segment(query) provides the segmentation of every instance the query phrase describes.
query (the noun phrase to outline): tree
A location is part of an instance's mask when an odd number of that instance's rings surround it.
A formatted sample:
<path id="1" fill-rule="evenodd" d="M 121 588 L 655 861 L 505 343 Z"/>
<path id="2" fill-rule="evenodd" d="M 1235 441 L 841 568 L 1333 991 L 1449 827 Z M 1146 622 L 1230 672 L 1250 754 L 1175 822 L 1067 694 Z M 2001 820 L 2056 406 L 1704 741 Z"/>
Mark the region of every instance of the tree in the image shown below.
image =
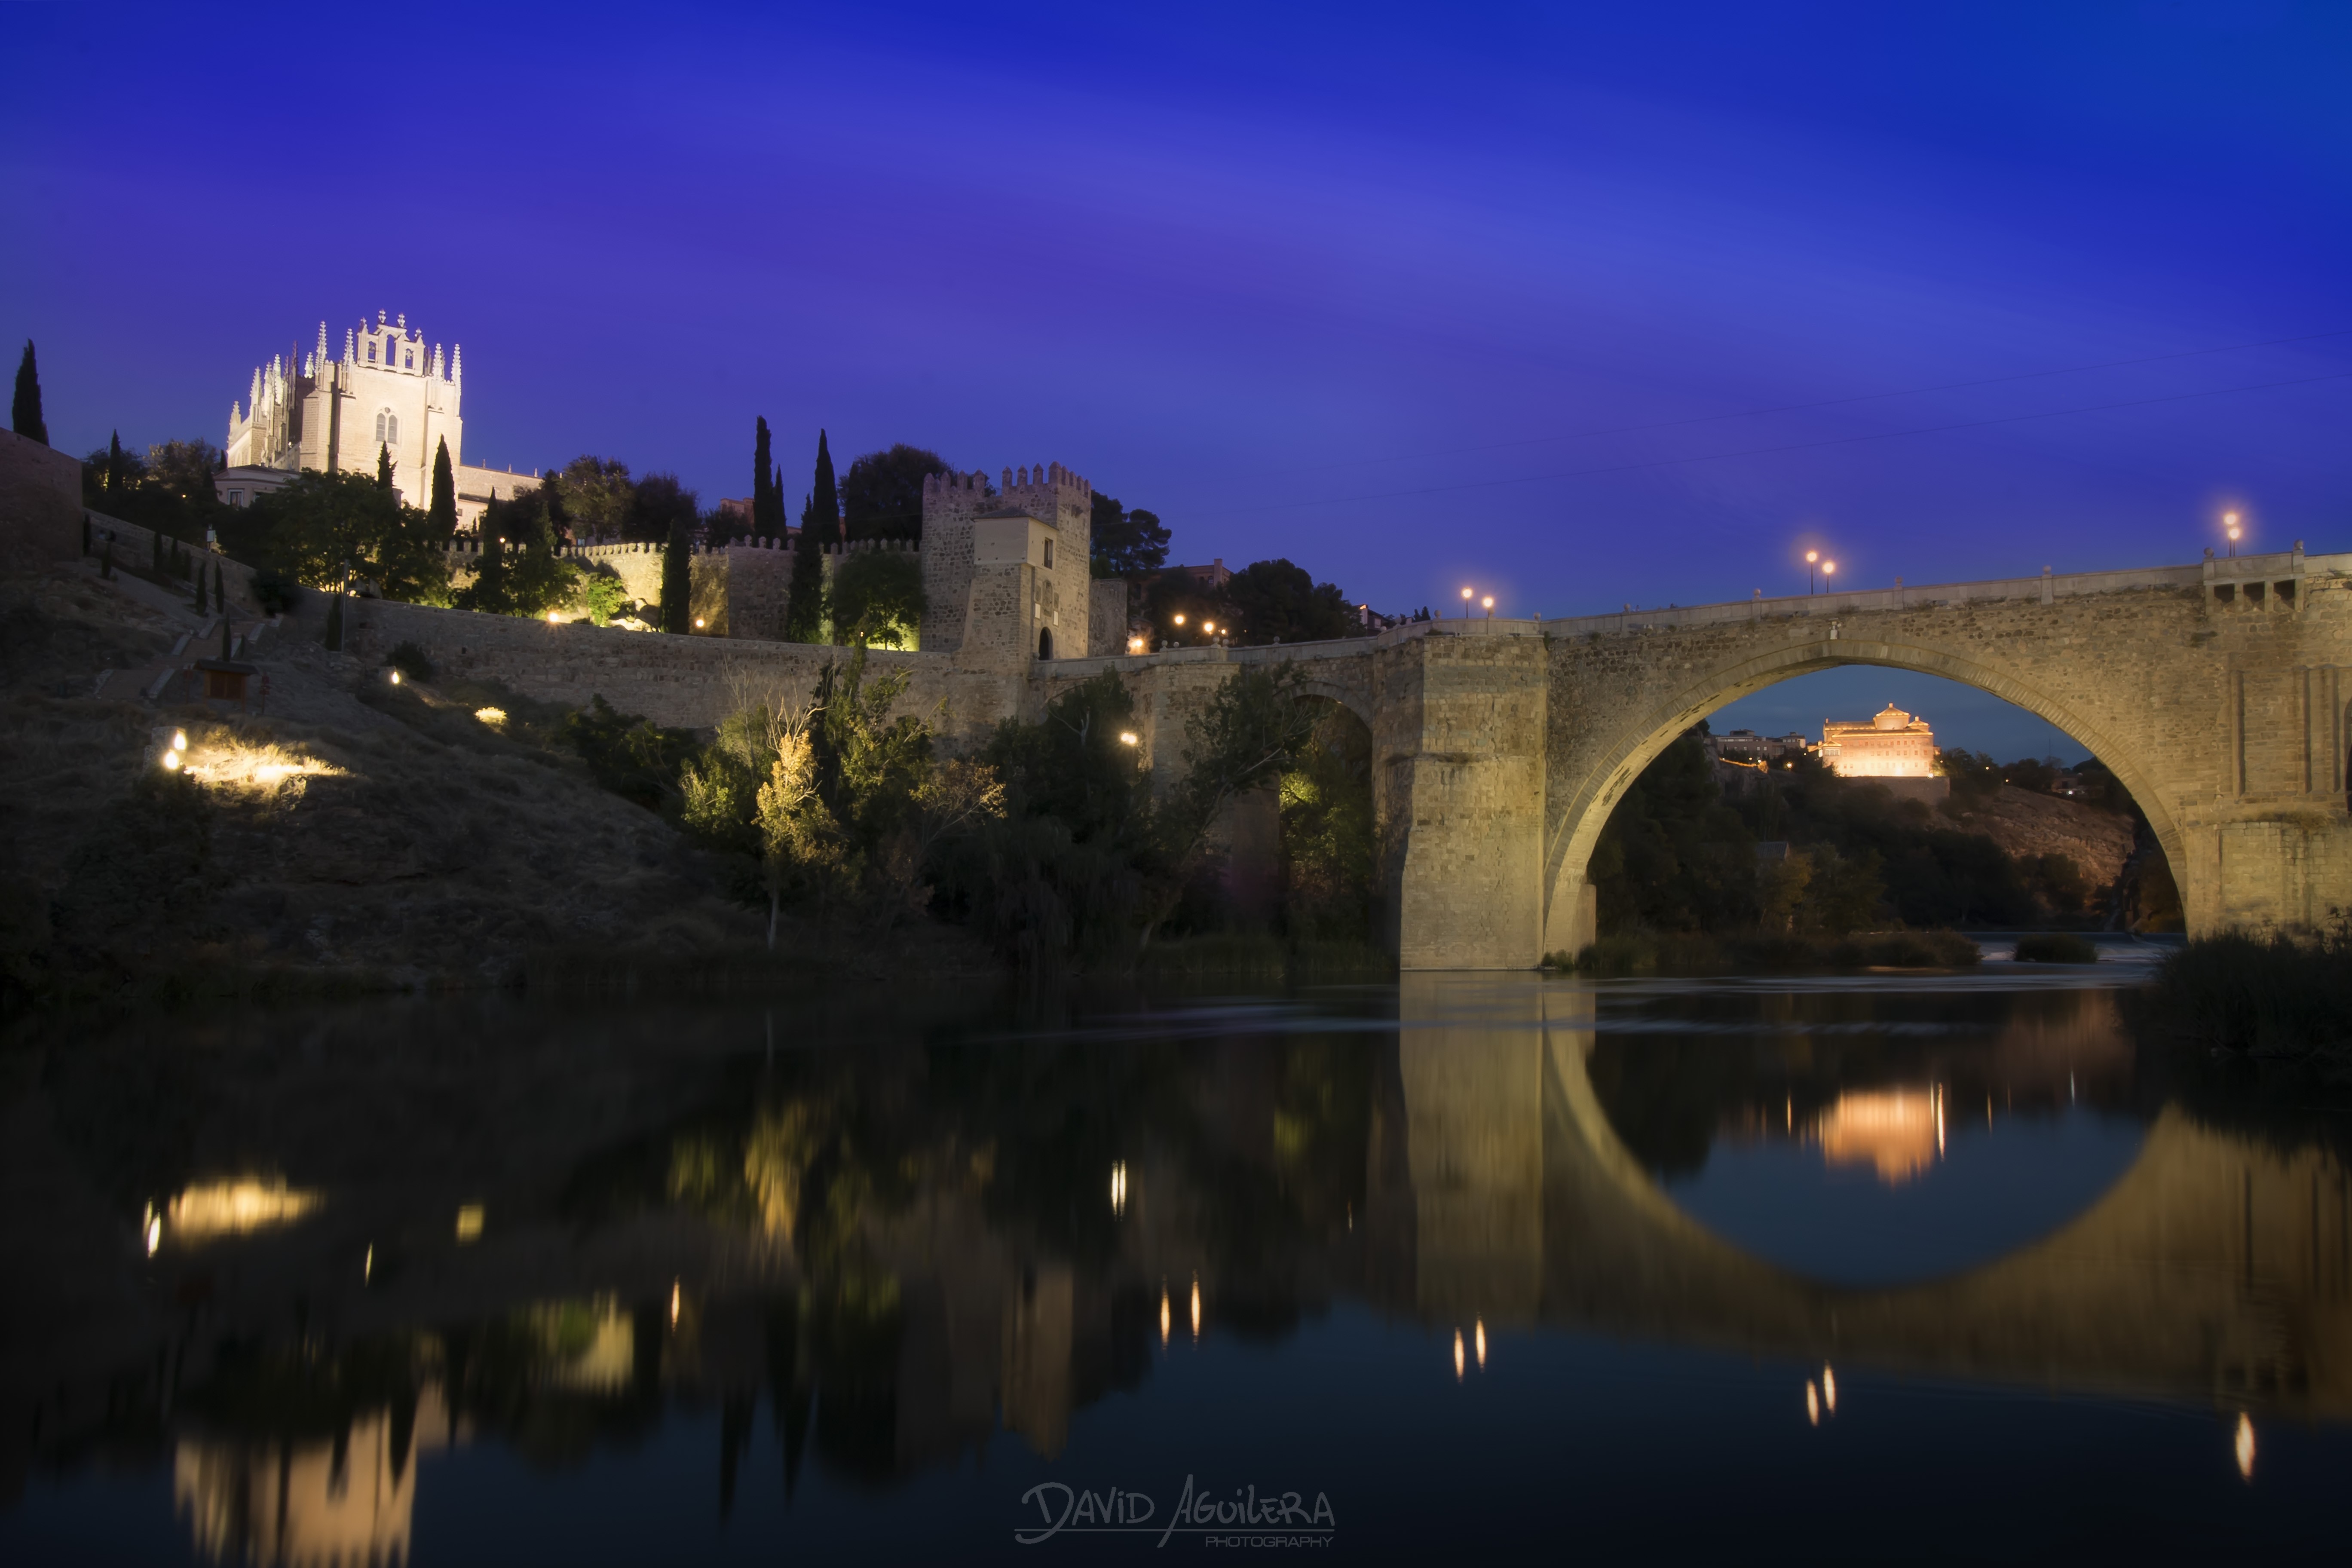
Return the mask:
<path id="1" fill-rule="evenodd" d="M 560 496 L 551 485 L 490 502 L 482 519 L 475 582 L 455 595 L 456 607 L 484 613 L 538 617 L 574 599 L 580 569 L 561 554 L 560 542 L 564 521 Z"/>
<path id="2" fill-rule="evenodd" d="M 835 572 L 829 595 L 835 642 L 861 642 L 893 647 L 909 647 L 914 643 L 925 607 L 921 566 L 916 554 L 899 552 L 865 552 L 844 556 Z"/>
<path id="3" fill-rule="evenodd" d="M 921 531 L 923 487 L 927 478 L 949 471 L 949 465 L 936 452 L 902 444 L 854 459 L 841 483 L 844 536 L 850 541 L 878 539 L 919 539 Z"/>
<path id="4" fill-rule="evenodd" d="M 315 588 L 341 590 L 352 576 L 372 583 L 383 597 L 439 605 L 448 601 L 448 563 L 441 542 L 430 538 L 425 512 L 401 504 L 395 494 L 362 474 L 305 471 L 275 492 L 260 496 L 249 509 L 268 564 Z"/>
<path id="5" fill-rule="evenodd" d="M 25 347 L 16 378 L 12 408 L 12 429 L 18 435 L 47 445 L 48 441 L 38 380 L 35 345 L 28 338 Z"/>
<path id="6" fill-rule="evenodd" d="M 665 545 L 662 564 L 659 611 L 661 631 L 685 635 L 691 631 L 691 542 L 685 527 L 675 527 Z"/>
<path id="7" fill-rule="evenodd" d="M 379 458 L 375 480 L 378 488 L 387 491 L 394 490 L 394 465 L 389 454 L 388 444 L 380 443 Z"/>
<path id="8" fill-rule="evenodd" d="M 111 433 L 105 464 L 104 489 L 110 499 L 128 492 L 137 482 L 144 478 L 143 468 L 137 458 L 124 453 L 117 431 Z"/>
<path id="9" fill-rule="evenodd" d="M 814 644 L 821 639 L 826 611 L 826 589 L 822 553 L 814 531 L 804 524 L 794 542 L 793 567 L 788 590 L 784 640 Z"/>
<path id="10" fill-rule="evenodd" d="M 700 520 L 698 492 L 682 485 L 676 474 L 655 472 L 647 474 L 635 484 L 624 534 L 632 541 L 665 544 L 682 534 L 690 540 Z"/>
<path id="11" fill-rule="evenodd" d="M 222 451 L 203 439 L 175 440 L 148 447 L 144 466 L 146 481 L 179 499 L 199 512 L 210 511 L 218 504 L 213 476 L 225 464 Z"/>
<path id="12" fill-rule="evenodd" d="M 453 468 L 444 438 L 437 443 L 432 476 L 425 533 L 431 541 L 446 545 L 455 537 L 457 518 Z"/>
<path id="13" fill-rule="evenodd" d="M 550 484 L 560 493 L 566 516 L 572 520 L 576 536 L 583 542 L 604 543 L 620 542 L 659 542 L 667 538 L 667 517 L 662 518 L 651 533 L 638 528 L 635 492 L 627 464 L 584 454 L 571 462 L 551 479 Z"/>
<path id="14" fill-rule="evenodd" d="M 1097 578 L 1122 577 L 1138 578 L 1160 570 L 1166 563 L 1171 534 L 1154 513 L 1145 510 L 1127 510 L 1118 500 L 1097 491 L 1093 496 L 1090 532 L 1090 572 Z"/>
<path id="15" fill-rule="evenodd" d="M 767 778 L 759 786 L 755 799 L 755 816 L 761 841 L 763 884 L 770 900 L 767 947 L 774 951 L 779 911 L 786 893 L 822 895 L 837 878 L 845 859 L 839 829 L 818 792 L 815 746 L 805 717 L 781 729 Z"/>
<path id="16" fill-rule="evenodd" d="M 756 420 L 751 529 L 755 537 L 782 539 L 786 530 L 783 504 L 772 456 L 772 433 L 763 416 Z"/>
<path id="17" fill-rule="evenodd" d="M 1356 636 L 1361 631 L 1360 620 L 1336 584 L 1314 583 L 1307 572 L 1283 558 L 1252 563 L 1234 574 L 1224 591 L 1236 622 L 1235 641 L 1248 645 L 1319 640 Z"/>
<path id="18" fill-rule="evenodd" d="M 841 542 L 841 515 L 833 464 L 829 455 L 825 432 L 821 429 L 814 470 L 814 488 L 804 504 L 802 524 L 803 536 L 814 534 L 815 543 L 821 548 L 834 546 Z"/>

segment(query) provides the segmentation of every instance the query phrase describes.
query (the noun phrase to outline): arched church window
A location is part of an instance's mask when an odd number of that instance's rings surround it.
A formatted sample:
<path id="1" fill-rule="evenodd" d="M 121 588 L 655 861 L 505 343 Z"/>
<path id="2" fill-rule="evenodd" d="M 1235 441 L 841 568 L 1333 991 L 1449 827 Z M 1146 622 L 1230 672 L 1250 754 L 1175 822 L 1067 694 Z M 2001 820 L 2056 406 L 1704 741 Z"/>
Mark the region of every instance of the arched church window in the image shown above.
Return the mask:
<path id="1" fill-rule="evenodd" d="M 381 444 L 387 442 L 386 426 L 389 416 L 385 411 L 379 411 L 375 420 L 374 437 Z"/>
<path id="2" fill-rule="evenodd" d="M 387 412 L 385 418 L 386 431 L 385 441 L 389 444 L 398 444 L 400 438 L 396 416 Z"/>

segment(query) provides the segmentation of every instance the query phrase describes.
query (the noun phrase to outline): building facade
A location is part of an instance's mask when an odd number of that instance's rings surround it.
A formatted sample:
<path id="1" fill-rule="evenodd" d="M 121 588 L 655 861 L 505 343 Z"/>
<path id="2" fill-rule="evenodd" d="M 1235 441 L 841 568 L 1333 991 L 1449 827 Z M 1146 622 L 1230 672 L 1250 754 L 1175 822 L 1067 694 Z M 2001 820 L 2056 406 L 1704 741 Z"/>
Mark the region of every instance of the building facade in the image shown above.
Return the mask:
<path id="1" fill-rule="evenodd" d="M 1819 752 L 1821 760 L 1840 776 L 1876 778 L 1928 778 L 1936 775 L 1936 749 L 1929 723 L 1890 704 L 1870 720 L 1862 721 L 1825 721 Z"/>
<path id="2" fill-rule="evenodd" d="M 313 350 L 299 358 L 293 347 L 253 370 L 244 404 L 232 403 L 226 446 L 226 466 L 215 479 L 221 500 L 240 507 L 308 471 L 377 473 L 380 456 L 389 456 L 394 489 L 409 505 L 427 505 L 436 450 L 446 442 L 453 468 L 459 529 L 472 531 L 488 503 L 536 487 L 538 475 L 467 465 L 463 449 L 462 348 L 426 342 L 420 331 L 380 310 L 375 323 L 347 328 L 340 357 L 331 355 L 328 326 L 321 321 Z"/>
<path id="3" fill-rule="evenodd" d="M 1078 658 L 1089 652 L 1093 597 L 1090 561 L 1092 495 L 1090 483 L 1057 463 L 1036 468 L 1007 468 L 994 494 L 982 473 L 933 475 L 925 479 L 920 550 L 927 606 L 919 635 L 925 651 L 989 651 L 1025 658 Z"/>

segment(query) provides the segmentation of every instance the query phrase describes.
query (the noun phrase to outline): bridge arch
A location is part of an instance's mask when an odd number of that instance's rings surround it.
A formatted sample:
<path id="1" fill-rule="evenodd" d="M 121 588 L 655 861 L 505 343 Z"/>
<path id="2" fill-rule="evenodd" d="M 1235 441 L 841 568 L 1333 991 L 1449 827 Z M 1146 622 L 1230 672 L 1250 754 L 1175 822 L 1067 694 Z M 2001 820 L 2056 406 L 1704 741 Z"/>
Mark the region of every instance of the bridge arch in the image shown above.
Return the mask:
<path id="1" fill-rule="evenodd" d="M 1541 873 L 1548 950 L 1578 948 L 1595 938 L 1586 872 L 1594 847 L 1615 806 L 1653 760 L 1694 723 L 1735 700 L 1790 679 L 1845 665 L 1874 665 L 1938 676 L 1986 691 L 2047 721 L 2086 747 L 2109 768 L 2145 814 L 2177 880 L 2187 886 L 2186 839 L 2158 788 L 2148 761 L 2074 707 L 2028 679 L 1964 654 L 1922 643 L 1845 639 L 1833 635 L 1755 652 L 1689 675 L 1665 699 L 1626 711 L 1581 775 L 1554 780 L 1562 796 L 1561 807 L 1549 834 Z"/>

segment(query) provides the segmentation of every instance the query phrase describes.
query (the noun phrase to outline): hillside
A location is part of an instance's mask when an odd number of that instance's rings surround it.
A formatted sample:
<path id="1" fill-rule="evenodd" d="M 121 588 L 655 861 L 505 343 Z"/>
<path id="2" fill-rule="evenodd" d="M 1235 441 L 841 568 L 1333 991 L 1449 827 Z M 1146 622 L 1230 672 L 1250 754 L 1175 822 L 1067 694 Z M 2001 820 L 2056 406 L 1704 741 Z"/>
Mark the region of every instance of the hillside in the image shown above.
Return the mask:
<path id="1" fill-rule="evenodd" d="M 270 680 L 266 716 L 144 702 L 138 695 L 184 633 L 199 652 L 219 634 L 152 584 L 101 580 L 86 561 L 0 583 L 0 806 L 13 828 L 0 842 L 0 994 L 24 997 L 286 986 L 437 987 L 517 984 L 535 959 L 563 958 L 570 972 L 765 963 L 763 919 L 727 894 L 709 860 L 654 813 L 599 787 L 585 765 L 537 728 L 511 733 L 475 717 L 482 694 L 398 687 L 294 628 L 267 629 L 246 657 Z M 793 929 L 784 949 L 814 963 L 836 947 L 856 973 L 880 973 L 912 942 L 931 967 L 963 960 L 955 934 L 921 928 L 889 934 Z M 155 760 L 175 729 L 186 731 L 188 769 L 173 777 Z"/>
<path id="2" fill-rule="evenodd" d="M 1941 809 L 1959 830 L 1987 837 L 2015 860 L 2060 853 L 2072 859 L 2091 889 L 2105 889 L 2116 883 L 2135 848 L 2135 828 L 2130 818 L 2058 796 L 2003 784 L 1989 795 L 1952 796 Z"/>

